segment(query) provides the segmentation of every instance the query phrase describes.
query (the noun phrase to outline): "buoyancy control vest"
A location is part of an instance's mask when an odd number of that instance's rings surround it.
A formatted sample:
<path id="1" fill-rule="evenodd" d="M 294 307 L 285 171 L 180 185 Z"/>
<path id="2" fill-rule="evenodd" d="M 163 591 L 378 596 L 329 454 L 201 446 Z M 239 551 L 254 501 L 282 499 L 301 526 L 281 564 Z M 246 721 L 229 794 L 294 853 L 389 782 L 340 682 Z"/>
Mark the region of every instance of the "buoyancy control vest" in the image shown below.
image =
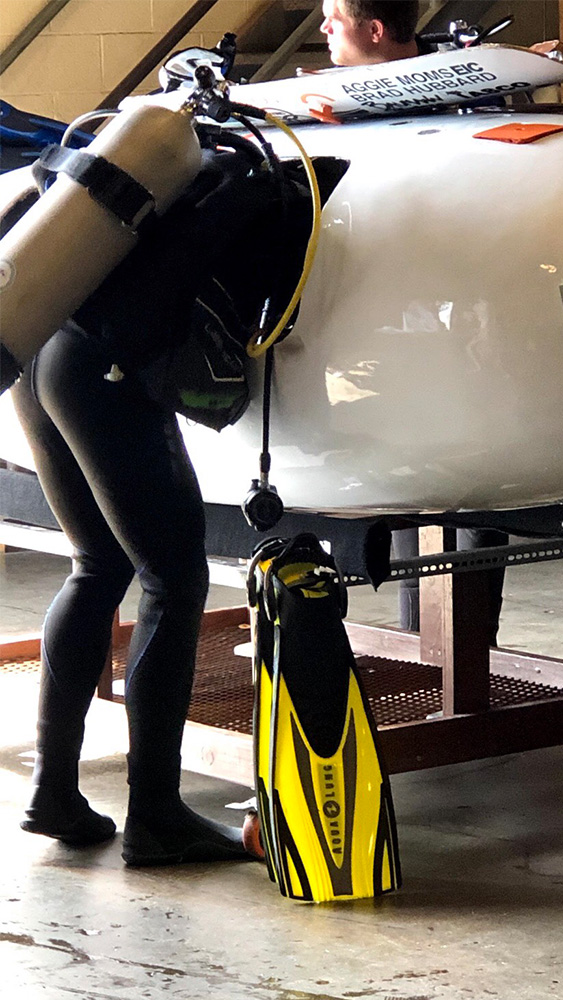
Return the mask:
<path id="1" fill-rule="evenodd" d="M 142 381 L 149 396 L 161 405 L 218 430 L 242 416 L 248 402 L 246 345 L 257 325 L 266 296 L 275 295 L 274 314 L 281 315 L 298 281 L 311 225 L 311 194 L 291 164 L 283 169 L 283 189 L 264 167 L 259 149 L 247 143 L 248 149 L 204 151 L 204 168 L 167 213 L 146 228 L 137 246 L 77 311 L 72 320 L 86 335 L 100 340 L 119 377 L 134 377 Z"/>
<path id="2" fill-rule="evenodd" d="M 241 417 L 249 400 L 246 346 L 256 328 L 266 296 L 273 296 L 272 321 L 282 314 L 299 279 L 311 226 L 311 200 L 309 188 L 293 161 L 282 166 L 282 186 L 265 167 L 261 151 L 251 143 L 224 133 L 222 146 L 201 127 L 197 134 L 204 151 L 203 168 L 172 207 L 161 217 L 155 217 L 143 229 L 138 244 L 66 322 L 78 334 L 96 339 L 108 357 L 108 375 L 113 368 L 115 378 L 137 378 L 157 404 L 218 430 Z M 2 233 L 7 233 L 38 197 L 29 192 L 1 220 Z"/>

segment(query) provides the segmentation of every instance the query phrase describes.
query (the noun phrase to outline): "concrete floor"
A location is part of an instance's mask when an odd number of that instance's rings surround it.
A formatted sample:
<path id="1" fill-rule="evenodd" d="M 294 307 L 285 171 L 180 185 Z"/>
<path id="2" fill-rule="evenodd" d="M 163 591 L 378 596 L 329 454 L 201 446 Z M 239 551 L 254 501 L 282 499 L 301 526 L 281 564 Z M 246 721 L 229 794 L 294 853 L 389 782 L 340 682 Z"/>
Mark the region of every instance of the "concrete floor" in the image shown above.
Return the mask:
<path id="1" fill-rule="evenodd" d="M 0 915 L 3 996 L 25 1000 L 125 1000 L 129 998 L 226 998 L 234 1000 L 334 1000 L 374 997 L 378 1000 L 563 1000 L 563 747 L 397 776 L 392 781 L 400 837 L 404 882 L 402 891 L 379 900 L 317 906 L 283 900 L 259 863 L 233 863 L 140 871 L 125 869 L 120 857 L 120 834 L 107 846 L 78 850 L 20 832 L 18 823 L 27 802 L 32 761 L 37 675 L 4 673 L 0 678 L 0 796 L 3 842 Z M 563 648 L 561 605 L 562 563 L 508 570 L 500 638 L 501 644 L 557 657 Z M 111 813 L 122 831 L 126 796 L 124 761 L 126 738 L 123 707 L 95 701 L 89 717 L 81 778 L 84 792 L 96 806 Z M 69 565 L 65 560 L 26 553 L 6 555 L 0 576 L 1 632 L 13 634 L 35 630 Z M 243 812 L 226 812 L 224 805 L 248 799 L 251 789 L 184 772 L 185 795 L 195 808 L 222 821 L 241 822 Z M 375 596 L 362 587 L 352 593 L 351 619 L 361 622 L 396 623 L 396 591 L 389 583 Z M 242 602 L 240 591 L 212 591 L 210 607 Z M 133 617 L 136 595 L 131 592 L 123 616 Z"/>

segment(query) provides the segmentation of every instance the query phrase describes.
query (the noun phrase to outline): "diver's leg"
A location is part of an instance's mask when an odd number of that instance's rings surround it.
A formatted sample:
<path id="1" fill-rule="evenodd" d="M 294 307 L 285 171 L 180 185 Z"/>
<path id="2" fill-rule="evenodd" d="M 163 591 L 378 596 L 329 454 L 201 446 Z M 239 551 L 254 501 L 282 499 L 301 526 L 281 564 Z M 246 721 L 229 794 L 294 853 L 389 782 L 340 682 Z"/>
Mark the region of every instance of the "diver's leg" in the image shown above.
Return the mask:
<path id="1" fill-rule="evenodd" d="M 139 446 L 122 455 L 123 480 L 120 485 L 114 478 L 112 504 L 105 515 L 135 565 L 142 589 L 138 619 L 132 638 L 126 673 L 126 702 L 130 735 L 128 762 L 129 800 L 123 847 L 123 860 L 132 865 L 221 860 L 246 856 L 240 830 L 205 819 L 189 809 L 180 797 L 181 745 L 191 694 L 199 630 L 208 587 L 203 504 L 195 474 L 187 456 L 175 417 L 167 415 L 141 398 L 137 407 L 129 405 L 121 426 L 124 443 L 134 437 Z"/>
<path id="2" fill-rule="evenodd" d="M 400 580 L 399 587 L 399 620 L 401 629 L 416 632 L 420 631 L 419 616 L 419 579 Z M 392 535 L 394 556 L 398 560 L 406 560 L 414 558 L 419 555 L 418 538 L 418 527 L 393 531 Z"/>
<path id="3" fill-rule="evenodd" d="M 84 720 L 105 663 L 110 642 L 113 617 L 133 574 L 133 567 L 107 527 L 81 470 L 55 425 L 40 403 L 39 398 L 57 396 L 51 361 L 64 371 L 66 353 L 57 350 L 56 337 L 49 356 L 38 356 L 32 371 L 27 371 L 14 389 L 15 405 L 28 436 L 42 486 L 59 521 L 75 546 L 73 570 L 48 610 L 44 628 L 37 736 L 37 758 L 34 774 L 35 789 L 23 827 L 30 832 L 42 833 L 72 843 L 87 843 L 105 839 L 116 831 L 113 820 L 93 812 L 78 791 L 78 764 L 84 731 Z"/>
<path id="4" fill-rule="evenodd" d="M 126 674 L 126 703 L 130 731 L 129 774 L 130 796 L 123 855 L 131 865 L 244 856 L 241 831 L 209 821 L 191 812 L 180 799 L 181 743 L 190 698 L 199 627 L 207 592 L 208 576 L 204 540 L 204 511 L 199 488 L 173 415 L 168 415 L 150 401 L 132 376 L 115 383 L 104 379 L 109 367 L 108 358 L 76 334 L 64 330 L 41 351 L 40 362 L 59 372 L 57 391 L 42 400 L 82 471 L 105 522 L 137 572 L 142 588 L 138 619 L 132 638 Z M 64 365 L 57 354 L 64 349 Z"/>
<path id="5" fill-rule="evenodd" d="M 136 474 L 130 488 L 143 502 L 123 513 L 123 543 L 134 558 L 143 591 L 128 660 L 126 680 L 126 702 L 130 729 L 129 776 L 130 795 L 123 847 L 123 859 L 130 865 L 157 864 L 220 860 L 245 857 L 240 830 L 201 817 L 188 808 L 180 797 L 181 743 L 190 700 L 199 630 L 208 587 L 208 575 L 204 541 L 204 512 L 198 485 L 183 444 L 175 417 L 167 418 L 155 411 L 140 437 L 151 460 L 136 464 Z"/>
<path id="6" fill-rule="evenodd" d="M 502 602 L 502 596 L 505 572 L 504 568 L 488 570 L 486 574 L 489 604 L 489 646 L 496 646 Z M 509 541 L 509 535 L 495 529 L 457 529 L 457 550 L 474 550 L 483 548 L 507 545 Z"/>

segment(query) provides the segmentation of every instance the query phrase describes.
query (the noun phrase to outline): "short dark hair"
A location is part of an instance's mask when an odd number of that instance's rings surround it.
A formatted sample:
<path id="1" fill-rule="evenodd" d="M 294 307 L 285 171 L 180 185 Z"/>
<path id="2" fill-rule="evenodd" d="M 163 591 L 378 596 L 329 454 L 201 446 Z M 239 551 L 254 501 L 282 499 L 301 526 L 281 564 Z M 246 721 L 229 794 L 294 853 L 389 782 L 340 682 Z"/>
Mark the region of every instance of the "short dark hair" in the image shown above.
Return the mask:
<path id="1" fill-rule="evenodd" d="M 419 2 L 408 0 L 345 0 L 345 7 L 350 16 L 357 20 L 378 19 L 382 21 L 394 41 L 403 44 L 410 42 L 414 37 L 419 17 Z"/>

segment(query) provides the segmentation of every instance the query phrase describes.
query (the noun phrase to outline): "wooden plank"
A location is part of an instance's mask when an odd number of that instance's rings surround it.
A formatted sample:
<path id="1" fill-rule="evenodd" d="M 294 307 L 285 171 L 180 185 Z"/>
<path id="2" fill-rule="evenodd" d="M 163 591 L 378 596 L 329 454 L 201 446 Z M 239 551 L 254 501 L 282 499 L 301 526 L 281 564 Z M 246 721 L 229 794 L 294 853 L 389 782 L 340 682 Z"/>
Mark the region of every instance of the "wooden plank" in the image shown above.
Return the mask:
<path id="1" fill-rule="evenodd" d="M 516 650 L 499 648 L 491 650 L 490 658 L 491 666 L 491 673 L 520 680 L 561 688 L 563 694 L 563 660 L 555 658 Z"/>
<path id="2" fill-rule="evenodd" d="M 489 707 L 489 615 L 487 578 L 482 571 L 465 574 L 448 574 L 420 580 L 420 656 L 423 661 L 440 665 L 443 672 L 443 711 L 448 716 L 484 711 Z M 442 527 L 427 527 L 419 530 L 419 549 L 421 555 L 444 552 L 455 546 L 455 538 L 450 538 Z"/>
<path id="3" fill-rule="evenodd" d="M 422 662 L 420 654 L 420 638 L 417 633 L 405 632 L 392 627 L 371 626 L 350 622 L 345 622 L 345 627 L 353 649 L 354 653 L 358 655 L 377 656 L 394 660 L 401 660 L 416 663 Z"/>
<path id="4" fill-rule="evenodd" d="M 479 714 L 421 721 L 380 728 L 379 735 L 387 767 L 391 774 L 453 764 L 558 745 L 563 742 L 563 698 L 521 706 L 504 707 Z M 249 786 L 253 786 L 252 736 L 189 722 L 186 725 L 182 749 L 183 768 Z"/>
<path id="5" fill-rule="evenodd" d="M 13 636 L 7 639 L 0 641 L 0 663 L 6 663 L 21 659 L 38 659 L 40 655 L 41 637 L 41 633 L 33 633 Z"/>
<path id="6" fill-rule="evenodd" d="M 64 533 L 60 530 L 50 529 L 29 525 L 17 524 L 4 521 L 0 521 L 0 541 L 5 545 L 27 550 L 38 551 L 56 555 L 72 557 L 72 544 Z"/>
<path id="7" fill-rule="evenodd" d="M 504 707 L 479 714 L 421 721 L 380 728 L 379 735 L 388 770 L 392 774 L 464 762 L 558 745 L 563 742 L 563 698 L 521 706 Z M 253 783 L 252 736 L 190 722 L 186 724 L 182 753 L 184 768 L 249 786 Z"/>
<path id="8" fill-rule="evenodd" d="M 97 691 L 98 697 L 109 701 L 113 701 L 113 650 L 118 643 L 121 637 L 120 618 L 119 607 L 115 613 L 112 625 L 112 633 L 104 669 L 97 685 Z"/>
<path id="9" fill-rule="evenodd" d="M 204 612 L 201 628 L 201 633 L 234 625 L 244 624 L 248 624 L 250 620 L 248 608 L 244 605 L 230 607 Z"/>
<path id="10" fill-rule="evenodd" d="M 252 736 L 231 731 L 207 726 L 188 721 L 185 726 L 182 747 L 182 768 L 251 787 L 254 783 L 253 746 Z"/>
<path id="11" fill-rule="evenodd" d="M 471 715 L 439 718 L 381 728 L 379 732 L 386 762 L 391 774 L 464 762 L 563 744 L 563 697 L 524 705 L 502 707 Z"/>

